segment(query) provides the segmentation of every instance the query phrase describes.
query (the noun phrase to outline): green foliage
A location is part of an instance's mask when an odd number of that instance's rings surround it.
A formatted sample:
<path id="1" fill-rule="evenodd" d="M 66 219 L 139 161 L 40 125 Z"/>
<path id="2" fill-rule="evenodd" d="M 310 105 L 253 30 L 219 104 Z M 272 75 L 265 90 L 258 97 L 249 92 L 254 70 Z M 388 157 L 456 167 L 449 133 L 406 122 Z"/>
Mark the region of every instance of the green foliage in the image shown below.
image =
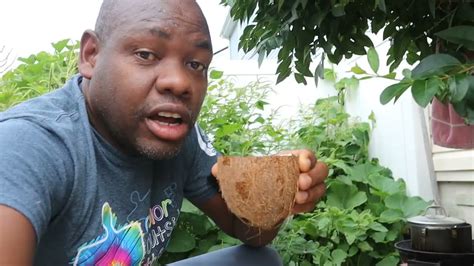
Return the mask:
<path id="1" fill-rule="evenodd" d="M 283 128 L 275 126 L 274 123 L 276 112 L 266 110 L 268 104 L 267 99 L 272 90 L 268 83 L 258 81 L 252 82 L 243 86 L 236 86 L 230 79 L 222 78 L 222 73 L 213 69 L 210 74 L 210 81 L 207 95 L 200 114 L 199 123 L 205 132 L 210 136 L 215 148 L 225 155 L 248 155 L 267 154 L 279 150 L 279 145 L 283 140 L 286 134 Z"/>
<path id="2" fill-rule="evenodd" d="M 418 105 L 425 108 L 435 98 L 444 103 L 451 103 L 458 114 L 465 119 L 466 124 L 474 125 L 474 76 L 474 62 L 463 63 L 457 58 L 447 54 L 432 54 L 423 59 L 417 64 L 413 70 L 407 69 L 403 70 L 403 79 L 400 80 L 384 89 L 380 96 L 380 103 L 386 104 L 393 100 L 395 103 L 410 87 L 413 98 Z M 356 65 L 351 71 L 362 79 L 379 77 L 395 80 L 396 72 L 391 72 L 382 76 L 373 69 L 374 75 Z M 369 58 L 369 62 L 378 58 L 377 52 L 375 50 Z"/>
<path id="3" fill-rule="evenodd" d="M 371 52 L 370 48 L 374 46 L 367 34 L 369 30 L 373 33 L 383 32 L 383 39 L 390 39 L 392 44 L 389 50 L 387 63 L 392 71 L 407 57 L 409 63 L 414 63 L 432 54 L 437 50 L 461 57 L 464 52 L 473 49 L 474 43 L 474 4 L 468 0 L 453 1 L 437 0 L 402 0 L 396 1 L 374 0 L 336 0 L 332 1 L 318 0 L 314 1 L 302 0 L 295 1 L 283 0 L 262 0 L 258 1 L 236 0 L 222 0 L 221 4 L 231 6 L 231 17 L 241 22 L 248 23 L 240 40 L 239 47 L 245 52 L 255 51 L 262 58 L 278 48 L 279 67 L 277 71 L 280 82 L 293 73 L 296 80 L 301 83 L 305 83 L 304 76 L 312 77 L 314 72 L 309 69 L 313 56 L 323 51 L 332 63 L 339 63 L 343 57 L 350 58 L 354 55 L 364 55 Z M 375 63 L 372 69 L 377 69 Z"/>
<path id="4" fill-rule="evenodd" d="M 296 216 L 283 227 L 273 244 L 282 256 L 286 265 L 399 265 L 399 256 L 394 247 L 394 243 L 401 239 L 407 217 L 415 216 L 425 209 L 428 203 L 418 197 L 408 197 L 403 179 L 394 180 L 390 170 L 380 165 L 376 159 L 368 159 L 368 147 L 370 128 L 369 124 L 350 120 L 349 116 L 343 110 L 336 97 L 317 101 L 315 107 L 302 109 L 299 119 L 293 121 L 293 128 L 298 128 L 295 140 L 301 145 L 315 150 L 321 160 L 327 162 L 330 167 L 330 174 L 327 184 L 327 195 L 316 207 L 314 212 Z"/>
<path id="5" fill-rule="evenodd" d="M 0 80 L 0 111 L 4 110 L 27 99 L 35 97 L 60 87 L 74 74 L 77 73 L 77 54 L 79 46 L 77 42 L 73 42 L 67 39 L 51 44 L 54 48 L 54 53 L 49 53 L 43 51 L 25 58 L 17 59 L 22 63 L 16 68 L 5 73 Z"/>
<path id="6" fill-rule="evenodd" d="M 404 79 L 395 85 L 387 87 L 382 94 L 380 100 L 384 104 L 397 99 L 410 87 L 415 102 L 424 108 L 435 97 L 443 103 L 451 103 L 456 111 L 469 124 L 474 124 L 474 81 L 472 77 L 474 73 L 473 53 L 474 49 L 474 2 L 469 0 L 450 1 L 442 0 L 400 0 L 396 1 L 376 0 L 317 0 L 313 1 L 303 0 L 292 1 L 286 0 L 262 0 L 258 1 L 236 0 L 222 0 L 221 4 L 231 6 L 231 15 L 234 19 L 248 24 L 240 37 L 239 47 L 245 52 L 253 51 L 259 54 L 260 61 L 273 50 L 278 49 L 277 83 L 293 74 L 297 82 L 306 84 L 306 77 L 314 77 L 316 85 L 321 74 L 324 55 L 332 62 L 338 64 L 343 58 L 350 58 L 354 55 L 367 55 L 370 66 L 376 77 L 380 65 L 379 58 L 369 37 L 368 32 L 376 33 L 383 32 L 383 40 L 390 40 L 391 44 L 386 65 L 390 67 L 390 73 L 381 77 L 394 78 L 394 71 L 404 59 L 410 64 L 420 63 L 413 69 L 414 77 Z M 314 71 L 310 69 L 313 58 L 322 52 L 323 58 Z M 356 67 L 351 70 L 357 74 L 367 74 L 364 70 Z M 347 88 L 346 83 L 340 88 Z M 351 77 L 348 82 L 354 83 Z"/>

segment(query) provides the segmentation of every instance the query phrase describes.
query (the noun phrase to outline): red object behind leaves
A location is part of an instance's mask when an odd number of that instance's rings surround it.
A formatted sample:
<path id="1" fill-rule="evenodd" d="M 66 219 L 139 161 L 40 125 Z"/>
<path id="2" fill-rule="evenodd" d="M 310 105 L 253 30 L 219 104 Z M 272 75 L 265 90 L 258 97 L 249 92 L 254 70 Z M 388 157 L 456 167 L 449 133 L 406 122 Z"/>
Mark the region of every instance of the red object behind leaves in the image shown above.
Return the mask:
<path id="1" fill-rule="evenodd" d="M 440 102 L 435 97 L 432 104 L 432 131 L 434 144 L 448 148 L 467 149 L 474 149 L 474 125 L 469 125 L 465 124 L 463 119 L 456 113 L 451 104 L 444 104 Z"/>

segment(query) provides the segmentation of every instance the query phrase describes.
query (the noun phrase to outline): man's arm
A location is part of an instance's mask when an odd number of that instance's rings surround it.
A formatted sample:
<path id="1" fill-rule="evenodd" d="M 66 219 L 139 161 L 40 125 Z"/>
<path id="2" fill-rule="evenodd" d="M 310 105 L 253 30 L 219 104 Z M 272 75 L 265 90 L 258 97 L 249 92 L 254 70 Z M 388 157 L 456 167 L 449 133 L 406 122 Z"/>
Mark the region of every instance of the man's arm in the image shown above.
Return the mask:
<path id="1" fill-rule="evenodd" d="M 325 194 L 325 186 L 324 181 L 328 174 L 328 168 L 326 164 L 322 162 L 318 162 L 313 153 L 307 150 L 291 151 L 282 153 L 298 156 L 298 160 L 300 171 L 298 182 L 298 191 L 295 197 L 295 203 L 293 207 L 292 213 L 296 214 L 313 210 L 317 202 Z M 213 219 L 216 224 L 226 233 L 241 240 L 246 244 L 254 246 L 263 246 L 269 244 L 274 238 L 278 232 L 279 227 L 272 230 L 265 231 L 258 228 L 250 227 L 244 223 L 229 210 L 222 196 L 219 194 L 213 197 L 209 200 L 196 206 Z M 218 170 L 216 164 L 212 169 L 212 174 L 216 177 Z"/>
<path id="2" fill-rule="evenodd" d="M 32 265 L 33 261 L 36 243 L 36 237 L 34 229 L 29 220 L 23 215 L 14 209 L 11 208 L 4 205 L 0 205 L 0 265 Z"/>

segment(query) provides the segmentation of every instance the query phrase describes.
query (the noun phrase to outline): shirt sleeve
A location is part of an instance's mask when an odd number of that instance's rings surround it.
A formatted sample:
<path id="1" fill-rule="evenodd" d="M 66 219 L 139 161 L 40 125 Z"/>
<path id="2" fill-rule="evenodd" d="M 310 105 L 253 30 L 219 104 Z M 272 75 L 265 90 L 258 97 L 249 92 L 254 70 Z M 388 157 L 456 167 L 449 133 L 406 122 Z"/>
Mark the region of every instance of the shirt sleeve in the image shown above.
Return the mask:
<path id="1" fill-rule="evenodd" d="M 198 203 L 206 201 L 219 192 L 217 181 L 213 175 L 212 177 L 211 170 L 212 166 L 217 162 L 217 157 L 221 155 L 216 151 L 205 134 L 202 131 L 196 123 L 192 134 L 190 143 L 193 153 L 193 162 L 189 176 L 186 181 L 184 188 L 184 196 L 194 203 Z"/>
<path id="2" fill-rule="evenodd" d="M 59 211 L 62 205 L 66 203 L 68 194 L 67 173 L 68 156 L 65 147 L 54 133 L 36 124 L 23 119 L 12 119 L 0 123 L 0 204 L 13 208 L 27 217 L 35 229 L 37 242 L 46 230 L 49 222 Z"/>

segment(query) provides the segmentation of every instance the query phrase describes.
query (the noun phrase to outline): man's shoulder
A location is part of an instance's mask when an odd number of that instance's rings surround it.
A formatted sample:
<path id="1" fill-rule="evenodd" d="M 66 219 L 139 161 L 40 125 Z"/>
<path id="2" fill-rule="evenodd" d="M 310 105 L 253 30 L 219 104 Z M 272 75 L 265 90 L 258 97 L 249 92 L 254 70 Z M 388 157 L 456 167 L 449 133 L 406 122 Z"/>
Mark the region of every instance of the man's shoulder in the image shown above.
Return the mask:
<path id="1" fill-rule="evenodd" d="M 0 136 L 3 138 L 1 142 L 19 142 L 34 145 L 36 141 L 38 145 L 45 145 L 44 141 L 51 145 L 55 145 L 59 143 L 67 144 L 78 140 L 87 128 L 87 114 L 83 97 L 77 82 L 78 77 L 74 77 L 64 85 L 65 86 L 50 93 L 43 95 L 20 104 L 4 112 L 0 112 Z"/>
<path id="2" fill-rule="evenodd" d="M 84 105 L 84 100 L 78 84 L 80 78 L 79 76 L 75 76 L 66 83 L 63 87 L 38 97 L 28 100 L 0 113 L 0 123 L 3 122 L 14 119 L 20 119 L 27 120 L 34 123 L 45 124 L 67 120 L 66 118 L 73 118 L 79 115 L 81 110 L 81 105 Z"/>

